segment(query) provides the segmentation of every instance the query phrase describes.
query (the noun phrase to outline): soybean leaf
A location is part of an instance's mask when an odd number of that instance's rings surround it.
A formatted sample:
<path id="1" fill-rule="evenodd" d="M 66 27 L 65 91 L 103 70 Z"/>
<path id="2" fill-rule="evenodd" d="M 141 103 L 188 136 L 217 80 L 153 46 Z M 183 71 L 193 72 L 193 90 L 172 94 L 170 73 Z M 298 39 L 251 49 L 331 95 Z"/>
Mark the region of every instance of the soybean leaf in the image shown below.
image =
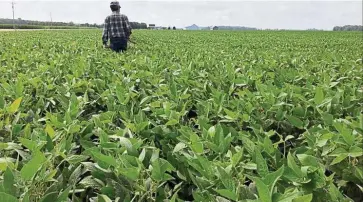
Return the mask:
<path id="1" fill-rule="evenodd" d="M 287 116 L 288 121 L 294 126 L 300 129 L 303 129 L 304 125 L 303 121 L 302 121 L 298 118 L 294 116 Z"/>
<path id="2" fill-rule="evenodd" d="M 317 87 L 315 93 L 314 101 L 316 105 L 317 104 L 318 105 L 322 103 L 324 99 L 324 93 L 322 88 L 321 87 Z"/>
<path id="3" fill-rule="evenodd" d="M 221 190 L 216 190 L 217 192 L 218 193 L 222 196 L 234 201 L 237 201 L 237 195 L 233 192 L 227 189 L 219 189 Z"/>
<path id="4" fill-rule="evenodd" d="M 311 194 L 306 195 L 300 196 L 292 200 L 292 202 L 311 202 L 313 198 L 313 195 Z"/>
<path id="5" fill-rule="evenodd" d="M 266 184 L 265 185 L 263 181 L 258 178 L 255 179 L 256 186 L 258 193 L 259 199 L 264 202 L 272 202 L 272 200 L 268 186 Z"/>
<path id="6" fill-rule="evenodd" d="M 256 149 L 255 152 L 255 162 L 257 165 L 257 171 L 260 176 L 263 177 L 267 175 L 269 173 L 268 168 L 266 161 L 263 157 L 260 151 Z"/>
<path id="7" fill-rule="evenodd" d="M 29 162 L 23 166 L 23 167 L 20 172 L 21 173 L 21 177 L 25 180 L 31 180 L 34 176 L 38 170 L 46 161 L 47 160 L 43 153 L 39 151 L 36 151 Z"/>
<path id="8" fill-rule="evenodd" d="M 17 198 L 13 196 L 3 192 L 0 192 L 0 196 L 1 202 L 19 202 Z"/>
<path id="9" fill-rule="evenodd" d="M 20 98 L 16 99 L 10 106 L 8 110 L 9 113 L 14 113 L 18 111 L 20 104 L 22 100 L 21 96 Z"/>

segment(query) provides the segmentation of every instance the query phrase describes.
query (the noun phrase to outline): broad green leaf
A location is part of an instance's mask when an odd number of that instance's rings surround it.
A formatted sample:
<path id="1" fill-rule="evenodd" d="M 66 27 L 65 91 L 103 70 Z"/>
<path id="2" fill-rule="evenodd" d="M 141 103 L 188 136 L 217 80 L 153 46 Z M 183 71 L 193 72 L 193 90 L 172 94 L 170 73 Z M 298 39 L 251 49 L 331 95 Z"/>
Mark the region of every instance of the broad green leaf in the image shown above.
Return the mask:
<path id="1" fill-rule="evenodd" d="M 293 202 L 311 202 L 313 198 L 313 195 L 312 194 L 308 194 L 308 195 L 301 196 L 296 198 L 291 201 Z"/>
<path id="2" fill-rule="evenodd" d="M 54 202 L 55 198 L 59 197 L 58 196 L 58 192 L 52 192 L 47 194 L 39 200 L 41 201 L 39 202 Z"/>
<path id="3" fill-rule="evenodd" d="M 3 96 L 1 94 L 0 97 L 0 109 L 3 109 L 5 106 L 5 101 Z"/>
<path id="4" fill-rule="evenodd" d="M 271 199 L 270 191 L 268 187 L 264 182 L 257 178 L 255 180 L 256 186 L 258 193 L 259 199 L 264 202 L 272 202 L 272 197 Z"/>
<path id="5" fill-rule="evenodd" d="M 219 189 L 221 190 L 216 190 L 217 192 L 218 193 L 222 196 L 231 200 L 236 201 L 238 196 L 233 192 L 227 189 Z"/>
<path id="6" fill-rule="evenodd" d="M 191 133 L 190 136 L 191 146 L 192 150 L 198 154 L 200 154 L 204 152 L 204 148 L 203 144 L 200 140 L 199 136 L 197 134 L 193 133 Z"/>
<path id="7" fill-rule="evenodd" d="M 187 147 L 184 143 L 179 142 L 174 148 L 173 153 L 176 153 L 183 149 Z"/>
<path id="8" fill-rule="evenodd" d="M 99 194 L 98 197 L 98 202 L 112 202 L 112 201 L 108 196 L 101 194 Z"/>
<path id="9" fill-rule="evenodd" d="M 30 151 L 34 151 L 36 150 L 38 146 L 37 143 L 31 140 L 23 138 L 19 138 L 19 142 L 25 147 L 29 149 Z"/>
<path id="10" fill-rule="evenodd" d="M 282 167 L 277 170 L 277 171 L 267 174 L 263 179 L 264 184 L 268 185 L 268 187 L 270 191 L 270 195 L 272 196 L 272 193 L 275 186 L 278 180 L 280 179 L 284 172 L 284 168 L 282 165 Z"/>
<path id="11" fill-rule="evenodd" d="M 160 159 L 155 160 L 152 164 L 152 175 L 151 175 L 154 180 L 158 181 L 169 180 L 173 178 L 168 174 L 164 173 L 167 171 L 170 171 L 168 172 L 175 170 L 175 169 L 168 161 L 158 158 Z"/>
<path id="12" fill-rule="evenodd" d="M 9 113 L 13 113 L 17 112 L 20 106 L 20 104 L 22 100 L 21 96 L 20 98 L 16 99 L 10 106 L 8 110 Z"/>
<path id="13" fill-rule="evenodd" d="M 317 104 L 318 105 L 322 103 L 324 99 L 324 93 L 322 88 L 321 87 L 317 87 L 315 93 L 314 101 L 316 105 Z"/>
<path id="14" fill-rule="evenodd" d="M 304 128 L 304 124 L 303 121 L 302 121 L 298 118 L 294 116 L 287 116 L 288 121 L 294 126 L 300 129 L 303 129 Z"/>
<path id="15" fill-rule="evenodd" d="M 287 159 L 288 165 L 295 173 L 297 176 L 302 177 L 303 177 L 303 174 L 300 167 L 297 165 L 292 155 L 290 154 L 292 153 L 288 153 Z"/>
<path id="16" fill-rule="evenodd" d="M 240 138 L 241 138 L 243 142 L 244 148 L 246 148 L 246 149 L 249 154 L 253 155 L 255 151 L 254 152 L 255 148 L 255 143 L 248 138 L 244 136 L 240 136 Z"/>
<path id="17" fill-rule="evenodd" d="M 170 120 L 166 123 L 166 126 L 173 126 L 179 123 L 178 120 L 174 119 Z"/>
<path id="18" fill-rule="evenodd" d="M 28 163 L 24 165 L 20 172 L 21 173 L 21 177 L 25 180 L 31 180 L 39 169 L 46 161 L 47 160 L 43 153 L 39 151 L 36 151 L 33 155 L 31 159 Z"/>
<path id="19" fill-rule="evenodd" d="M 224 109 L 225 113 L 226 113 L 228 118 L 231 119 L 237 119 L 238 117 L 238 113 L 233 112 L 227 109 Z"/>
<path id="20" fill-rule="evenodd" d="M 129 167 L 131 168 L 119 168 L 119 172 L 123 175 L 130 179 L 131 180 L 135 181 L 139 178 L 140 172 L 140 170 L 139 169 L 134 167 Z"/>
<path id="21" fill-rule="evenodd" d="M 96 151 L 93 151 L 91 152 L 93 156 L 94 156 L 96 160 L 109 166 L 112 166 L 117 167 L 118 164 L 117 163 L 114 157 L 107 155 L 105 155 L 101 153 Z"/>
<path id="22" fill-rule="evenodd" d="M 14 168 L 14 165 L 15 159 L 9 158 L 4 157 L 6 158 L 0 158 L 0 171 L 5 171 L 8 167 L 13 168 Z"/>
<path id="23" fill-rule="evenodd" d="M 225 188 L 231 191 L 235 191 L 236 186 L 230 174 L 227 173 L 223 168 L 219 167 L 217 167 L 218 172 L 220 177 L 220 179 Z"/>
<path id="24" fill-rule="evenodd" d="M 66 188 L 63 192 L 61 192 L 56 201 L 57 202 L 63 202 L 67 201 L 68 195 L 72 187 L 70 187 Z"/>
<path id="25" fill-rule="evenodd" d="M 339 131 L 339 133 L 343 138 L 344 140 L 347 144 L 352 145 L 354 144 L 355 138 L 352 132 L 353 132 L 352 130 L 348 128 L 344 125 L 342 123 L 334 122 L 333 124 L 335 128 Z"/>
<path id="26" fill-rule="evenodd" d="M 17 198 L 13 196 L 3 192 L 0 192 L 0 196 L 1 202 L 19 202 Z"/>
<path id="27" fill-rule="evenodd" d="M 354 158 L 358 157 L 363 156 L 363 148 L 360 148 L 356 146 L 354 146 L 350 148 L 349 151 L 349 156 Z"/>
<path id="28" fill-rule="evenodd" d="M 72 155 L 68 157 L 65 159 L 65 160 L 71 164 L 76 164 L 84 161 L 90 157 L 83 155 Z"/>
<path id="29" fill-rule="evenodd" d="M 255 152 L 255 162 L 257 165 L 257 170 L 258 174 L 262 177 L 265 177 L 269 172 L 268 167 L 266 161 L 263 157 L 260 151 L 256 149 Z"/>
<path id="30" fill-rule="evenodd" d="M 50 137 L 50 138 L 54 139 L 53 138 L 55 134 L 55 131 L 54 130 L 50 125 L 46 125 L 45 131 Z"/>
<path id="31" fill-rule="evenodd" d="M 319 167 L 319 163 L 316 157 L 310 155 L 302 154 L 298 154 L 297 156 L 299 160 L 303 166 L 311 166 L 316 168 Z"/>
<path id="32" fill-rule="evenodd" d="M 14 186 L 15 182 L 13 173 L 8 167 L 3 175 L 3 185 L 5 193 L 15 196 L 16 194 L 16 187 Z"/>
<path id="33" fill-rule="evenodd" d="M 234 154 L 231 159 L 232 160 L 232 164 L 233 166 L 237 166 L 237 164 L 241 161 L 243 154 L 243 149 L 241 149 L 241 150 Z"/>
<path id="34" fill-rule="evenodd" d="M 334 165 L 339 163 L 344 160 L 344 159 L 348 157 L 348 154 L 341 154 L 338 156 L 332 161 L 330 165 Z"/>

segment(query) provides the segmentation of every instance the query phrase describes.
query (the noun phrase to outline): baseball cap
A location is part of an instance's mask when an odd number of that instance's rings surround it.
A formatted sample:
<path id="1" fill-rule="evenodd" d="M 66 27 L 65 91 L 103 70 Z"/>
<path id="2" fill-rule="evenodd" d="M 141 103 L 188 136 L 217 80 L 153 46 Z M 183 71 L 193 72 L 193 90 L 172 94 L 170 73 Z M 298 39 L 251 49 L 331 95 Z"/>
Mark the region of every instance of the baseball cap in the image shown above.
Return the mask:
<path id="1" fill-rule="evenodd" d="M 120 8 L 120 5 L 118 1 L 112 1 L 110 4 L 110 6 L 119 6 Z"/>

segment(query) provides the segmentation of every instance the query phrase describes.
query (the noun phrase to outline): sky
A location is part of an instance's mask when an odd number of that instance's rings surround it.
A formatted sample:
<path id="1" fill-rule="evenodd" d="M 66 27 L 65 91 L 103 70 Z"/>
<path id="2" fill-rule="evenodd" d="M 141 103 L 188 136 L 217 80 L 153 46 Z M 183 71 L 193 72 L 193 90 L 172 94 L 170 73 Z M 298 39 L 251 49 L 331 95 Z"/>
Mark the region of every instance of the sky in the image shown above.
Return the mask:
<path id="1" fill-rule="evenodd" d="M 251 0 L 247 1 L 237 0 L 217 0 L 211 1 L 193 0 L 120 0 L 121 7 L 121 12 L 127 15 L 130 21 L 139 22 L 144 22 L 148 24 L 155 24 L 158 26 L 175 26 L 180 28 L 194 24 L 201 26 L 216 26 L 221 25 L 253 27 L 263 29 L 308 29 L 312 28 L 330 30 L 335 26 L 352 25 L 362 25 L 362 0 L 356 0 L 352 1 L 344 0 L 309 0 L 286 0 L 282 1 L 270 0 Z M 110 14 L 109 4 L 111 0 L 94 1 L 80 0 L 76 1 L 54 0 L 33 1 L 29 0 L 15 0 L 15 18 L 20 18 L 29 20 L 50 21 L 50 14 L 54 21 L 82 23 L 102 23 L 107 15 Z M 0 0 L 0 18 L 12 18 L 11 0 Z"/>

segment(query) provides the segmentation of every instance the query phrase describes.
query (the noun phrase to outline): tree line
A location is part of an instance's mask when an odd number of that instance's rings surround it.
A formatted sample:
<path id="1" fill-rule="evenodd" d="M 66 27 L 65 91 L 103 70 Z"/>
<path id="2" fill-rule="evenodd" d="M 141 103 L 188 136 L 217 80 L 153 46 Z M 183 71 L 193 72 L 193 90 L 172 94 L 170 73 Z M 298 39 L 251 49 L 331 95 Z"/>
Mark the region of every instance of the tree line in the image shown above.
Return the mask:
<path id="1" fill-rule="evenodd" d="M 346 25 L 344 26 L 335 26 L 333 29 L 333 31 L 363 31 L 363 26 L 359 25 Z"/>
<path id="2" fill-rule="evenodd" d="M 16 27 L 22 28 L 29 27 L 29 28 L 34 27 L 48 27 L 52 26 L 57 27 L 76 27 L 99 28 L 103 28 L 103 24 L 99 24 L 93 23 L 94 24 L 86 23 L 77 24 L 73 22 L 60 22 L 40 21 L 28 20 L 24 20 L 20 18 L 14 20 L 14 23 L 13 19 L 4 19 L 0 18 L 0 24 L 1 24 L 5 27 L 9 27 L 10 24 L 12 28 L 13 22 Z M 147 24 L 145 23 L 134 22 L 130 22 L 132 29 L 147 29 Z"/>

